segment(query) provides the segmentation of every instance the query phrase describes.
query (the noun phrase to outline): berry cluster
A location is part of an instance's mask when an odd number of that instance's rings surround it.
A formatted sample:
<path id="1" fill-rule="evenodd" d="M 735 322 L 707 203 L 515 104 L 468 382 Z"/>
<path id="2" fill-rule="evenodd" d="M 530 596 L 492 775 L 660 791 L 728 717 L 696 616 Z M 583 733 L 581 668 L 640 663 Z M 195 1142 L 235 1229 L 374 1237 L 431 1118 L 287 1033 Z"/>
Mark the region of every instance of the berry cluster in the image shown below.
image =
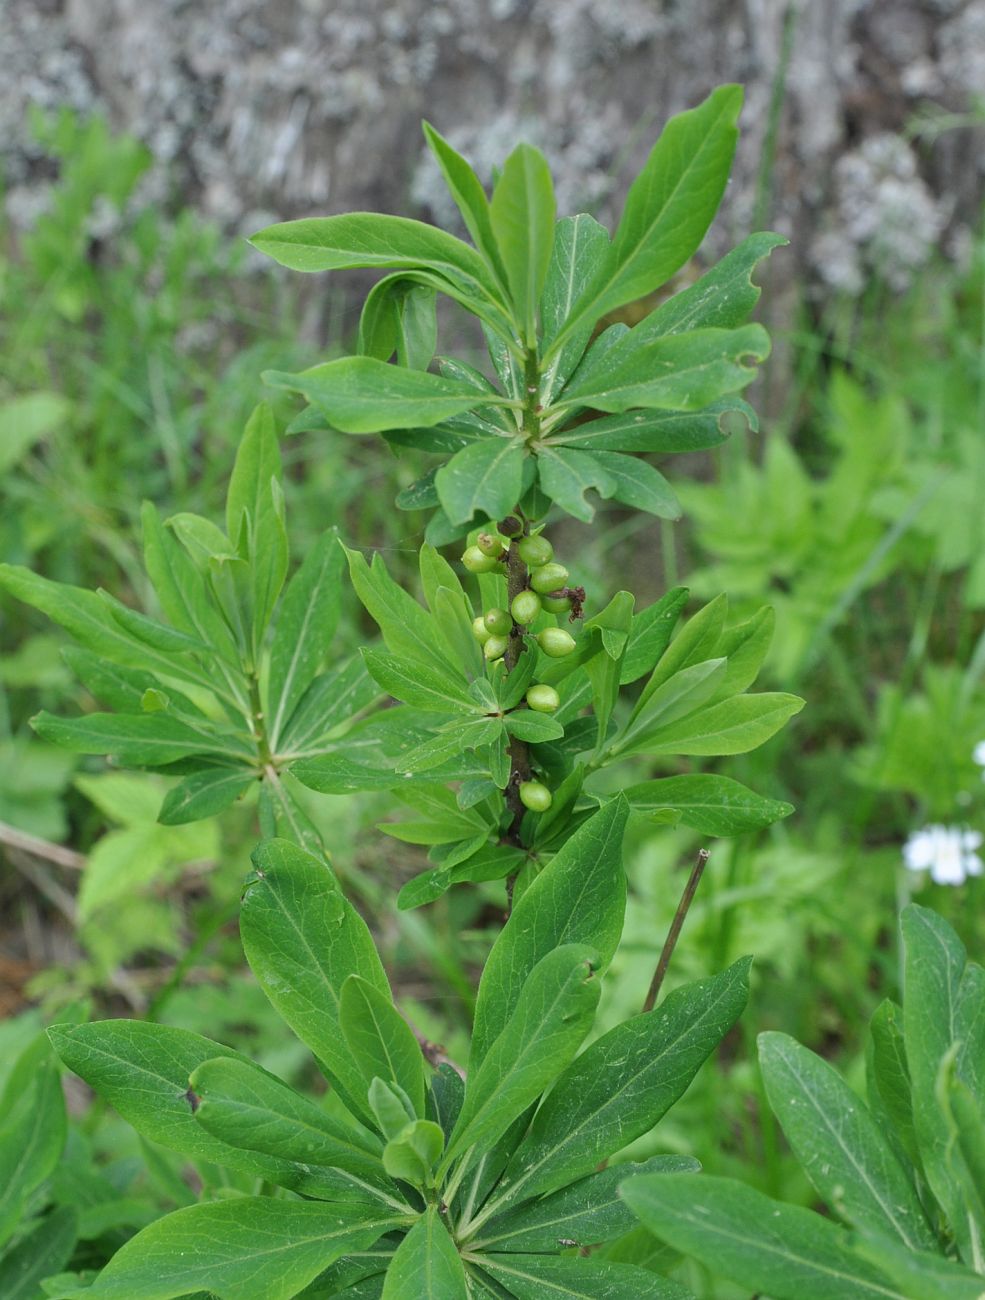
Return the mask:
<path id="1" fill-rule="evenodd" d="M 528 570 L 527 584 L 512 599 L 509 610 L 492 607 L 473 620 L 473 631 L 487 661 L 494 662 L 505 656 L 511 637 L 519 637 L 544 612 L 554 615 L 570 613 L 572 619 L 580 617 L 585 589 L 568 587 L 569 569 L 554 560 L 554 549 L 547 537 L 537 534 L 515 538 L 515 556 Z M 462 555 L 462 564 L 473 574 L 495 573 L 510 557 L 509 544 L 493 533 L 481 533 Z M 552 658 L 563 658 L 575 650 L 576 640 L 565 629 L 548 626 L 535 635 L 542 653 Z M 540 713 L 553 713 L 561 704 L 559 693 L 550 685 L 538 682 L 527 690 L 525 700 L 529 708 Z M 519 797 L 524 806 L 533 811 L 544 812 L 552 805 L 551 791 L 539 781 L 527 780 L 519 783 Z M 506 526 L 516 522 L 520 531 L 523 526 L 511 519 L 499 526 L 507 533 L 514 531 Z"/>

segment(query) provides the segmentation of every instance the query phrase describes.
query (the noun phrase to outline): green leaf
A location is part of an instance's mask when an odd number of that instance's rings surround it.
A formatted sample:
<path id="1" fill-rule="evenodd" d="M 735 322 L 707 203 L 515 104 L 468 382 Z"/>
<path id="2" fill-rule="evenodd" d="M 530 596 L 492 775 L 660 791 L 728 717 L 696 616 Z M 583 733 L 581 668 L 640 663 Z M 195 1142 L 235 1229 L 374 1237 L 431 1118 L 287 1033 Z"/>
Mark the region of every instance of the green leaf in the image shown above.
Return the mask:
<path id="1" fill-rule="evenodd" d="M 959 993 L 967 955 L 954 930 L 938 915 L 913 903 L 903 910 L 900 921 L 903 939 L 903 1004 L 905 1047 L 912 1088 L 914 1127 L 928 1183 L 947 1214 L 966 1258 L 970 1258 L 969 1228 L 961 1182 L 949 1159 L 951 1138 L 949 1121 L 937 1100 L 937 1081 L 943 1062 L 959 1037 L 958 1018 Z"/>
<path id="2" fill-rule="evenodd" d="M 380 555 L 375 553 L 370 567 L 360 552 L 346 548 L 351 581 L 360 600 L 380 628 L 386 646 L 394 655 L 411 657 L 432 668 L 436 665 L 458 674 L 461 670 L 446 657 L 437 645 L 434 620 L 413 597 L 391 578 Z"/>
<path id="3" fill-rule="evenodd" d="M 888 1117 L 891 1131 L 914 1166 L 919 1166 L 920 1162 L 913 1122 L 913 1101 L 902 1026 L 902 1010 L 888 998 L 883 1000 L 871 1017 L 867 1069 L 870 1106 L 877 1115 L 881 1111 Z"/>
<path id="4" fill-rule="evenodd" d="M 244 1170 L 282 1186 L 304 1191 L 309 1173 L 301 1165 L 237 1148 L 208 1134 L 196 1121 L 187 1094 L 189 1077 L 199 1065 L 218 1056 L 246 1060 L 218 1043 L 188 1031 L 158 1024 L 121 1020 L 79 1025 L 55 1025 L 47 1032 L 53 1047 L 64 1063 L 94 1088 L 138 1133 L 156 1143 L 196 1159 Z"/>
<path id="5" fill-rule="evenodd" d="M 691 1293 L 681 1284 L 633 1265 L 601 1260 L 584 1260 L 542 1254 L 483 1256 L 480 1265 L 498 1281 L 509 1288 L 508 1294 L 519 1300 L 641 1300 L 691 1300 Z"/>
<path id="6" fill-rule="evenodd" d="M 594 1171 L 600 1162 L 651 1129 L 684 1092 L 701 1066 L 742 1013 L 748 993 L 749 958 L 744 958 L 716 977 L 686 985 L 669 994 L 655 1011 L 638 1015 L 620 1024 L 590 1045 L 559 1078 L 535 1117 L 529 1133 L 517 1151 L 497 1189 L 496 1199 L 505 1205 L 552 1192 Z"/>
<path id="7" fill-rule="evenodd" d="M 264 371 L 263 379 L 269 386 L 301 392 L 309 402 L 323 411 L 332 425 L 343 432 L 361 434 L 419 426 L 426 428 L 482 405 L 501 404 L 504 399 L 495 395 L 484 396 L 461 384 L 444 379 L 425 371 L 410 370 L 368 357 L 353 356 L 322 363 L 297 374 L 274 371 Z"/>
<path id="8" fill-rule="evenodd" d="M 771 607 L 763 606 L 751 618 L 724 631 L 714 650 L 715 655 L 727 658 L 728 663 L 725 675 L 713 700 L 725 699 L 746 690 L 756 679 L 770 647 L 775 627 L 775 614 Z"/>
<path id="9" fill-rule="evenodd" d="M 564 1242 L 572 1242 L 583 1247 L 609 1241 L 633 1229 L 635 1218 L 617 1190 L 629 1177 L 649 1173 L 698 1172 L 698 1162 L 689 1157 L 658 1156 L 639 1164 L 619 1164 L 589 1175 L 547 1196 L 521 1205 L 491 1219 L 481 1231 L 477 1240 L 468 1242 L 469 1251 L 556 1252 Z"/>
<path id="10" fill-rule="evenodd" d="M 429 1120 L 418 1119 L 404 1125 L 397 1137 L 387 1142 L 383 1155 L 384 1166 L 391 1177 L 407 1182 L 419 1188 L 426 1188 L 432 1185 L 432 1172 L 441 1155 L 444 1145 L 444 1135 L 439 1125 Z"/>
<path id="11" fill-rule="evenodd" d="M 727 85 L 717 88 L 700 106 L 671 118 L 630 189 L 613 242 L 610 270 L 604 281 L 591 287 L 575 306 L 561 338 L 572 332 L 586 318 L 594 320 L 653 291 L 673 275 L 699 247 L 724 193 L 738 136 L 736 124 L 744 95 L 740 86 Z"/>
<path id="12" fill-rule="evenodd" d="M 482 257 L 464 242 L 431 225 L 410 219 L 374 213 L 352 213 L 275 224 L 255 234 L 250 241 L 255 248 L 293 270 L 312 272 L 360 267 L 420 269 L 432 272 L 447 282 L 446 292 L 468 301 L 473 298 L 502 302 L 501 295 L 492 274 Z"/>
<path id="13" fill-rule="evenodd" d="M 547 161 L 538 150 L 528 144 L 520 144 L 508 155 L 494 189 L 490 207 L 491 225 L 506 273 L 516 318 L 528 346 L 533 346 L 536 340 L 538 306 L 551 260 L 556 213 L 553 185 Z"/>
<path id="14" fill-rule="evenodd" d="M 934 1250 L 937 1244 L 912 1183 L 862 1101 L 839 1076 L 833 1067 L 786 1035 L 774 1032 L 759 1035 L 759 1058 L 769 1102 L 799 1163 L 816 1189 L 842 1219 L 867 1235 L 893 1235 L 912 1250 Z"/>
<path id="15" fill-rule="evenodd" d="M 31 1082 L 11 1109 L 0 1118 L 0 1246 L 13 1234 L 27 1205 L 29 1196 L 56 1168 L 65 1143 L 66 1133 L 66 1114 L 58 1072 L 54 1062 L 48 1058 L 38 1065 Z"/>
<path id="16" fill-rule="evenodd" d="M 438 132 L 432 125 L 425 121 L 422 125 L 426 140 L 440 168 L 450 193 L 463 218 L 467 229 L 476 247 L 485 258 L 497 280 L 505 286 L 506 280 L 505 270 L 502 265 L 490 216 L 489 203 L 482 184 L 470 164 Z"/>
<path id="17" fill-rule="evenodd" d="M 205 1290 L 223 1300 L 288 1300 L 338 1258 L 347 1253 L 369 1249 L 379 1237 L 401 1221 L 395 1214 L 383 1215 L 358 1202 L 350 1206 L 284 1201 L 266 1197 L 237 1197 L 232 1200 L 183 1208 L 154 1222 L 128 1241 L 104 1268 L 91 1288 L 70 1293 L 71 1300 L 172 1300 Z"/>
<path id="18" fill-rule="evenodd" d="M 462 686 L 460 676 L 442 672 L 440 663 L 437 669 L 427 668 L 418 660 L 367 649 L 363 651 L 363 661 L 369 673 L 386 693 L 415 708 L 446 714 L 477 714 L 480 709 Z"/>
<path id="19" fill-rule="evenodd" d="M 698 1174 L 681 1174 L 669 1178 L 661 1175 L 635 1179 L 623 1187 L 622 1194 L 644 1225 L 676 1247 L 702 1260 L 713 1272 L 753 1291 L 762 1292 L 778 1300 L 906 1300 L 910 1293 L 899 1290 L 881 1273 L 853 1252 L 849 1235 L 831 1221 L 809 1211 L 777 1202 L 735 1181 Z"/>
<path id="20" fill-rule="evenodd" d="M 307 1194 L 330 1200 L 386 1201 L 399 1209 L 402 1203 L 394 1199 L 396 1191 L 385 1176 L 380 1161 L 382 1144 L 367 1131 L 343 1124 L 272 1075 L 247 1060 L 223 1057 L 205 1061 L 190 1074 L 189 1087 L 194 1098 L 193 1111 L 196 1123 L 209 1135 L 234 1147 L 295 1162 L 308 1168 L 313 1176 Z"/>
<path id="21" fill-rule="evenodd" d="M 575 303 L 603 277 L 607 269 L 610 243 L 608 231 L 590 215 L 580 214 L 563 218 L 556 223 L 553 249 L 541 300 L 542 346 L 546 352 L 565 325 Z M 579 330 L 570 335 L 567 342 L 553 357 L 543 375 L 541 386 L 542 401 L 546 404 L 568 379 L 584 352 L 594 331 L 594 320 L 586 319 Z"/>
<path id="22" fill-rule="evenodd" d="M 804 705 L 802 698 L 782 693 L 761 693 L 739 696 L 699 710 L 677 721 L 647 733 L 638 740 L 621 749 L 621 757 L 642 751 L 649 754 L 724 755 L 744 753 L 759 746 L 774 735 L 790 718 L 800 712 Z"/>
<path id="23" fill-rule="evenodd" d="M 31 722 L 39 735 L 73 752 L 116 756 L 126 766 L 161 766 L 192 755 L 228 756 L 249 762 L 254 756 L 245 740 L 226 734 L 207 735 L 168 715 L 160 712 L 140 715 L 94 713 L 71 719 L 59 718 L 42 711 Z"/>
<path id="24" fill-rule="evenodd" d="M 256 407 L 247 424 L 237 453 L 227 495 L 226 510 L 227 534 L 238 547 L 244 525 L 247 520 L 248 553 L 252 574 L 254 616 L 253 645 L 256 654 L 286 576 L 288 564 L 288 543 L 284 520 L 280 457 L 273 411 L 264 403 Z"/>
<path id="25" fill-rule="evenodd" d="M 728 609 L 727 597 L 723 593 L 706 605 L 686 623 L 665 652 L 660 657 L 635 706 L 635 712 L 640 712 L 654 692 L 680 670 L 711 658 L 719 643 Z"/>
<path id="26" fill-rule="evenodd" d="M 653 410 L 631 410 L 588 421 L 550 434 L 547 443 L 596 450 L 609 450 L 629 452 L 648 452 L 662 454 L 699 451 L 715 447 L 727 440 L 735 419 L 751 424 L 752 410 L 739 398 L 727 398 L 696 413 Z"/>
<path id="27" fill-rule="evenodd" d="M 725 658 L 710 658 L 681 669 L 651 692 L 648 687 L 644 692 L 631 719 L 614 747 L 617 752 L 637 752 L 678 720 L 690 717 L 716 693 L 725 675 L 727 665 Z"/>
<path id="28" fill-rule="evenodd" d="M 399 509 L 407 511 L 430 510 L 440 505 L 435 481 L 438 466 L 432 466 L 422 476 L 400 491 L 393 500 Z"/>
<path id="29" fill-rule="evenodd" d="M 646 672 L 651 671 L 666 650 L 680 614 L 687 602 L 689 593 L 687 588 L 675 587 L 658 601 L 634 615 L 628 638 L 620 672 L 620 684 L 625 685 L 635 681 Z"/>
<path id="30" fill-rule="evenodd" d="M 907 1249 L 887 1238 L 857 1238 L 854 1243 L 855 1251 L 890 1278 L 903 1294 L 921 1300 L 981 1300 L 985 1291 L 981 1274 L 975 1273 L 940 1255 Z"/>
<path id="31" fill-rule="evenodd" d="M 709 774 L 692 774 L 647 781 L 628 787 L 624 792 L 632 808 L 637 811 L 653 813 L 668 809 L 678 810 L 682 823 L 705 834 L 723 837 L 739 835 L 770 825 L 793 812 L 793 806 L 787 802 L 761 797 L 731 778 Z"/>
<path id="32" fill-rule="evenodd" d="M 12 469 L 37 442 L 53 433 L 70 418 L 72 405 L 63 395 L 52 392 L 39 391 L 9 399 L 0 404 L 0 474 Z"/>
<path id="33" fill-rule="evenodd" d="M 8 1252 L 0 1258 L 0 1294 L 7 1300 L 36 1300 L 47 1292 L 42 1291 L 42 1283 L 67 1265 L 75 1249 L 79 1226 L 78 1215 L 74 1206 L 64 1206 L 49 1213 Z"/>
<path id="34" fill-rule="evenodd" d="M 468 1300 L 466 1277 L 461 1259 L 436 1207 L 432 1206 L 426 1210 L 400 1244 L 388 1268 L 381 1300 Z"/>
<path id="35" fill-rule="evenodd" d="M 470 1149 L 487 1150 L 566 1067 L 591 1028 L 600 995 L 600 982 L 593 973 L 594 952 L 583 944 L 566 944 L 545 955 L 529 972 L 509 1020 L 484 1057 L 479 1068 L 467 1076 L 464 1103 L 445 1156 L 446 1169 L 457 1156 Z"/>
<path id="36" fill-rule="evenodd" d="M 253 853 L 254 873 L 248 879 L 242 899 L 240 931 L 247 960 L 269 1000 L 292 1029 L 326 1067 L 353 1113 L 367 1118 L 364 1081 L 343 1040 L 339 1025 L 339 1005 L 342 985 L 349 974 L 357 974 L 388 996 L 389 986 L 372 937 L 364 921 L 345 898 L 326 863 L 283 839 L 262 842 Z"/>
<path id="37" fill-rule="evenodd" d="M 585 493 L 592 488 L 603 498 L 611 497 L 617 492 L 618 482 L 598 458 L 583 451 L 544 446 L 538 454 L 537 463 L 540 485 L 545 495 L 574 517 L 586 522 L 593 521 L 595 509 L 585 498 Z"/>
<path id="38" fill-rule="evenodd" d="M 664 518 L 675 520 L 681 517 L 682 510 L 676 495 L 665 477 L 657 470 L 644 461 L 614 452 L 593 450 L 583 453 L 590 456 L 616 485 L 612 495 L 615 499 L 636 509 Z M 557 453 L 569 456 L 579 453 L 572 451 Z"/>
<path id="39" fill-rule="evenodd" d="M 541 743 L 562 737 L 564 733 L 564 727 L 551 717 L 526 708 L 506 715 L 504 722 L 508 733 L 527 743 Z"/>
<path id="40" fill-rule="evenodd" d="M 79 921 L 88 922 L 97 913 L 112 904 L 119 906 L 123 900 L 131 898 L 134 891 L 154 880 L 168 862 L 169 854 L 165 839 L 153 825 L 143 824 L 102 835 L 88 855 L 78 897 Z"/>
<path id="41" fill-rule="evenodd" d="M 356 654 L 338 666 L 318 676 L 302 696 L 283 730 L 278 747 L 278 755 L 284 758 L 298 757 L 305 753 L 318 752 L 330 743 L 329 738 L 341 724 L 349 722 L 379 696 L 379 689 L 366 672 L 361 656 Z"/>
<path id="42" fill-rule="evenodd" d="M 617 946 L 624 919 L 626 884 L 621 855 L 622 839 L 629 807 L 621 797 L 609 802 L 577 830 L 520 899 L 494 945 L 484 968 L 477 996 L 469 1072 L 476 1070 L 514 1011 L 527 977 L 543 956 L 563 944 L 586 943 L 598 953 L 601 970 L 607 966 Z"/>
<path id="43" fill-rule="evenodd" d="M 765 329 L 756 323 L 733 330 L 704 329 L 639 343 L 632 330 L 615 344 L 592 370 L 578 371 L 563 392 L 556 409 L 577 405 L 615 413 L 625 412 L 636 406 L 681 411 L 696 411 L 748 385 L 756 377 L 756 365 L 769 355 L 770 345 Z"/>
<path id="44" fill-rule="evenodd" d="M 769 232 L 760 232 L 749 236 L 694 283 L 661 304 L 635 328 L 641 339 L 679 333 L 701 328 L 736 328 L 747 320 L 760 297 L 760 289 L 752 280 L 751 275 L 756 266 L 776 248 L 790 242 L 783 237 Z"/>
<path id="45" fill-rule="evenodd" d="M 424 1115 L 425 1082 L 424 1059 L 416 1038 L 387 995 L 357 975 L 351 975 L 343 982 L 339 1010 L 339 1021 L 343 1036 L 368 1086 L 376 1076 L 402 1087 L 410 1099 L 418 1116 Z"/>
<path id="46" fill-rule="evenodd" d="M 166 794 L 157 819 L 164 825 L 181 825 L 214 816 L 228 807 L 255 784 L 258 778 L 257 773 L 244 768 L 209 767 L 185 778 Z"/>
<path id="47" fill-rule="evenodd" d="M 526 454 L 523 442 L 519 437 L 491 437 L 471 444 L 456 453 L 437 472 L 435 480 L 438 496 L 444 511 L 453 524 L 466 524 L 478 513 L 496 521 L 515 508 L 522 491 L 523 464 Z"/>
<path id="48" fill-rule="evenodd" d="M 416 278 L 397 273 L 381 280 L 371 289 L 365 300 L 360 319 L 356 352 L 386 362 L 397 352 L 398 364 L 416 370 L 426 370 L 433 359 L 437 338 L 435 306 L 435 288 L 430 284 L 418 282 Z"/>

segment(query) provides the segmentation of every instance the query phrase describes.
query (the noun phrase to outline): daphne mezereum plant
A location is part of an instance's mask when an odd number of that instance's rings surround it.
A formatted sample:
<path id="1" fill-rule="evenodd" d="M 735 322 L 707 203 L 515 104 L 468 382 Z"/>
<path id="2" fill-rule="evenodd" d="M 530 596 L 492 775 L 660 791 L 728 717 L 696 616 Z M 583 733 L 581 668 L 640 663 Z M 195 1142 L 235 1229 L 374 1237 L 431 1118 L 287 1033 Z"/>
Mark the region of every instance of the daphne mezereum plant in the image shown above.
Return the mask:
<path id="1" fill-rule="evenodd" d="M 544 529 L 551 511 L 591 520 L 587 490 L 660 515 L 678 512 L 664 477 L 634 453 L 683 451 L 718 444 L 733 421 L 755 418 L 738 396 L 769 349 L 764 329 L 746 321 L 759 296 L 750 273 L 780 239 L 757 234 L 635 326 L 596 327 L 606 314 L 661 287 L 698 248 L 720 202 L 734 151 L 741 90 L 726 86 L 668 124 L 631 189 L 614 237 L 588 215 L 557 220 L 549 171 L 540 153 L 522 144 L 508 157 L 489 200 L 470 168 L 433 129 L 425 130 L 474 243 L 404 218 L 360 213 L 271 226 L 252 242 L 297 270 L 376 267 L 389 271 L 366 298 L 357 354 L 267 381 L 303 394 L 308 405 L 292 426 L 383 436 L 440 458 L 399 504 L 435 512 L 419 559 L 424 605 L 386 572 L 326 534 L 291 578 L 274 417 L 261 406 L 247 427 L 230 483 L 225 532 L 198 516 L 145 517 L 146 564 L 165 620 L 5 565 L 4 587 L 61 622 L 81 645 L 68 656 L 88 690 L 113 712 L 35 719 L 40 734 L 74 749 L 177 775 L 160 815 L 173 823 L 212 814 L 259 784 L 262 841 L 242 899 L 241 932 L 248 961 L 270 1001 L 315 1057 L 332 1088 L 318 1104 L 228 1048 L 177 1028 L 121 1020 L 53 1028 L 55 1051 L 148 1139 L 181 1152 L 199 1169 L 231 1171 L 225 1192 L 152 1223 L 123 1247 L 88 1289 L 66 1284 L 61 1295 L 156 1300 L 207 1292 L 231 1300 L 342 1296 L 415 1297 L 686 1296 L 685 1288 L 619 1244 L 636 1220 L 618 1188 L 643 1173 L 678 1180 L 693 1161 L 658 1156 L 641 1166 L 605 1163 L 658 1122 L 743 1010 L 749 961 L 676 991 L 583 1047 L 591 1032 L 602 978 L 619 942 L 627 893 L 621 843 L 630 813 L 726 836 L 765 826 L 791 810 L 715 773 L 677 773 L 639 781 L 638 763 L 743 753 L 767 741 L 802 704 L 792 695 L 749 692 L 771 640 L 770 611 L 729 627 L 725 597 L 712 601 L 673 635 L 688 594 L 679 588 L 640 612 L 626 590 L 595 610 L 582 578 L 558 559 Z M 369 929 L 340 889 L 324 846 L 295 796 L 296 782 L 330 794 L 389 789 L 410 814 L 385 826 L 390 835 L 428 847 L 432 866 L 403 889 L 400 906 L 422 905 L 461 881 L 506 881 L 510 913 L 480 976 L 467 1071 L 433 1063 L 397 1009 Z M 480 318 L 496 382 L 461 361 L 435 358 L 438 292 Z M 382 646 L 325 669 L 346 557 L 352 584 L 382 633 Z M 464 538 L 464 583 L 436 546 Z"/>

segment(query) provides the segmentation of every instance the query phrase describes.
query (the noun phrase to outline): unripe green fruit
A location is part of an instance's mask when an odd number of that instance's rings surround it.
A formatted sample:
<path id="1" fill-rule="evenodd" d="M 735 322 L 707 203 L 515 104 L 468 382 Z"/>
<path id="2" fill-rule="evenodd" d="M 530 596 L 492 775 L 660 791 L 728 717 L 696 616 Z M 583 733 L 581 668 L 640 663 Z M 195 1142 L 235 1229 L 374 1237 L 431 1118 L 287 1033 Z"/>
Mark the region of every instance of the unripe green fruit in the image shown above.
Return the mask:
<path id="1" fill-rule="evenodd" d="M 569 611 L 572 607 L 572 602 L 570 597 L 554 597 L 545 595 L 542 599 L 542 606 L 545 611 L 551 614 L 561 614 Z"/>
<path id="2" fill-rule="evenodd" d="M 531 624 L 540 612 L 542 604 L 541 599 L 537 594 L 529 590 L 525 590 L 518 593 L 514 598 L 511 604 L 511 610 L 513 618 L 518 624 L 525 625 Z"/>
<path id="3" fill-rule="evenodd" d="M 490 637 L 491 633 L 487 627 L 484 619 L 481 615 L 473 619 L 472 626 L 473 634 L 478 642 L 484 645 Z"/>
<path id="4" fill-rule="evenodd" d="M 546 564 L 552 560 L 554 553 L 554 548 L 546 537 L 539 535 L 523 538 L 518 544 L 518 552 L 521 559 L 530 567 L 535 568 Z"/>
<path id="5" fill-rule="evenodd" d="M 561 703 L 559 693 L 552 687 L 545 684 L 535 684 L 529 688 L 526 694 L 526 701 L 529 708 L 535 711 L 545 713 L 552 713 L 558 709 Z"/>
<path id="6" fill-rule="evenodd" d="M 485 626 L 490 634 L 497 637 L 506 637 L 512 629 L 512 621 L 508 612 L 502 608 L 494 607 L 485 612 L 484 619 Z"/>
<path id="7" fill-rule="evenodd" d="M 499 539 L 488 532 L 484 532 L 479 534 L 476 540 L 476 544 L 478 548 L 484 555 L 498 560 L 503 550 L 503 546 Z"/>
<path id="8" fill-rule="evenodd" d="M 562 588 L 568 580 L 569 573 L 566 567 L 557 563 L 548 563 L 534 570 L 530 580 L 530 584 L 533 590 L 541 594 L 546 594 Z"/>
<path id="9" fill-rule="evenodd" d="M 553 797 L 549 789 L 539 781 L 527 781 L 521 783 L 519 787 L 519 794 L 521 802 L 532 811 L 542 813 L 549 809 L 553 801 Z"/>
<path id="10" fill-rule="evenodd" d="M 551 657 L 563 658 L 572 652 L 576 645 L 574 638 L 565 630 L 558 628 L 546 628 L 538 634 L 537 639 L 539 646 L 544 653 Z"/>
<path id="11" fill-rule="evenodd" d="M 491 662 L 500 658 L 504 655 L 508 645 L 508 636 L 490 635 L 483 646 L 483 652 L 485 659 Z"/>
<path id="12" fill-rule="evenodd" d="M 478 546 L 471 546 L 466 549 L 461 558 L 464 566 L 467 570 L 475 574 L 489 573 L 495 571 L 499 566 L 498 560 L 483 553 Z"/>

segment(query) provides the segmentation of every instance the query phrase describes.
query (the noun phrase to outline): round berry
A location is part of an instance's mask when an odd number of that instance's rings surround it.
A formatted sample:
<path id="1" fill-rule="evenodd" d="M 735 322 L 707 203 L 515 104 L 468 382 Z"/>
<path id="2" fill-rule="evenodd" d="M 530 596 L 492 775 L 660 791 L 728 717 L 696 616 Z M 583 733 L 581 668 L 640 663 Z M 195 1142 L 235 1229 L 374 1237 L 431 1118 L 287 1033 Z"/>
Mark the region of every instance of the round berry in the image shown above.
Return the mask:
<path id="1" fill-rule="evenodd" d="M 520 557 L 529 567 L 534 568 L 544 565 L 552 560 L 554 553 L 554 548 L 548 539 L 541 535 L 524 537 L 518 544 L 518 552 Z"/>
<path id="2" fill-rule="evenodd" d="M 473 574 L 480 574 L 494 572 L 499 566 L 499 561 L 494 558 L 483 553 L 478 546 L 469 546 L 461 557 L 464 567 Z"/>
<path id="3" fill-rule="evenodd" d="M 516 537 L 522 534 L 524 525 L 521 519 L 514 515 L 509 515 L 499 522 L 498 527 L 499 531 L 505 536 L 512 538 Z"/>
<path id="4" fill-rule="evenodd" d="M 573 637 L 566 630 L 558 628 L 546 628 L 538 634 L 537 641 L 542 651 L 550 657 L 559 658 L 565 657 L 575 649 L 576 643 Z"/>
<path id="5" fill-rule="evenodd" d="M 535 684 L 529 688 L 526 694 L 526 701 L 529 708 L 535 711 L 545 713 L 552 713 L 558 709 L 561 703 L 559 693 L 552 687 L 545 684 Z"/>
<path id="6" fill-rule="evenodd" d="M 483 645 L 489 640 L 491 633 L 482 616 L 478 616 L 473 620 L 472 625 L 473 634 L 478 642 Z"/>
<path id="7" fill-rule="evenodd" d="M 508 611 L 498 607 L 493 607 L 485 612 L 484 617 L 485 626 L 490 634 L 497 637 L 506 637 L 512 629 L 512 621 Z"/>
<path id="8" fill-rule="evenodd" d="M 572 600 L 569 596 L 557 597 L 546 595 L 542 597 L 542 606 L 545 611 L 551 614 L 558 615 L 569 611 L 572 607 Z"/>
<path id="9" fill-rule="evenodd" d="M 566 567 L 557 563 L 547 563 L 533 571 L 530 581 L 531 587 L 540 594 L 547 594 L 563 587 L 567 581 L 569 573 Z"/>
<path id="10" fill-rule="evenodd" d="M 485 555 L 498 560 L 501 555 L 503 550 L 503 546 L 499 538 L 487 532 L 481 532 L 476 539 L 476 544 L 479 550 Z"/>
<path id="11" fill-rule="evenodd" d="M 534 812 L 543 813 L 549 809 L 553 801 L 552 793 L 545 785 L 538 781 L 528 781 L 520 783 L 519 792 L 520 799 L 524 806 Z"/>
<path id="12" fill-rule="evenodd" d="M 500 659 L 505 653 L 508 646 L 508 637 L 495 635 L 490 635 L 483 646 L 483 652 L 485 659 L 491 662 Z"/>
<path id="13" fill-rule="evenodd" d="M 533 622 L 540 612 L 542 604 L 541 599 L 537 594 L 529 590 L 525 590 L 518 593 L 514 598 L 511 604 L 511 610 L 513 618 L 518 624 L 527 625 Z"/>

